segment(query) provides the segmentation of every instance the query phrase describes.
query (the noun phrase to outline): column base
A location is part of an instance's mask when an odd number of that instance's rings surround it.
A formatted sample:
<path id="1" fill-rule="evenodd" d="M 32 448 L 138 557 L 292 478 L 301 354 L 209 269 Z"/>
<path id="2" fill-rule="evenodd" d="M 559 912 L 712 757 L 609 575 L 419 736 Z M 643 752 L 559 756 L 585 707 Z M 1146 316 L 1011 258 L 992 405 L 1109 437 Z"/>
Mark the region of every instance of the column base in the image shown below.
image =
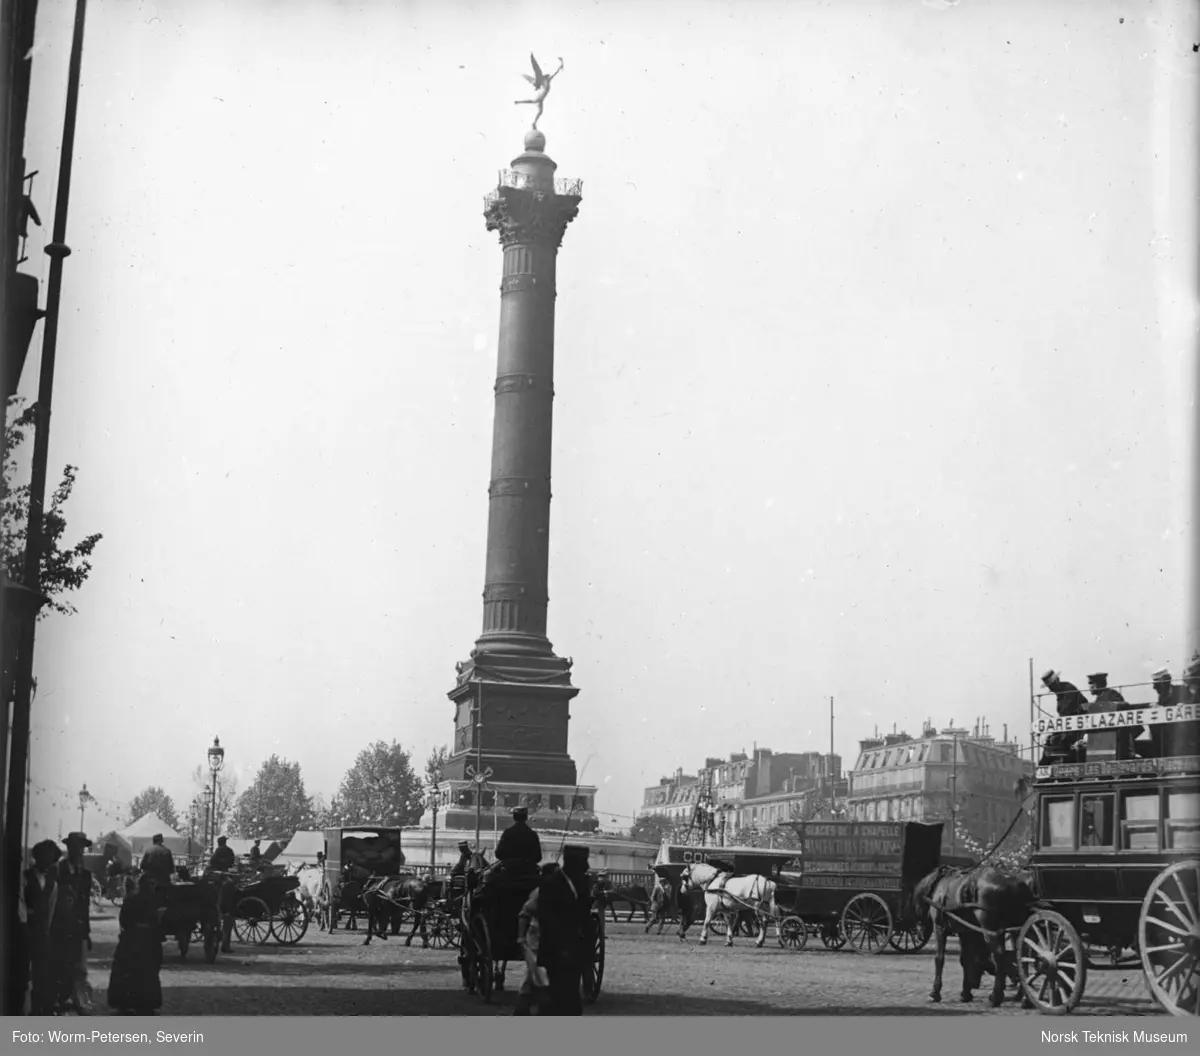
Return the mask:
<path id="1" fill-rule="evenodd" d="M 511 809 L 523 805 L 529 810 L 528 824 L 535 830 L 590 833 L 597 830 L 599 823 L 595 810 L 596 786 L 564 785 L 541 782 L 490 782 L 484 786 L 480 822 L 481 832 L 503 832 L 512 822 Z M 472 781 L 451 779 L 444 782 L 444 797 L 439 808 L 439 826 L 449 831 L 474 831 L 476 825 L 475 786 Z M 548 846 L 543 839 L 543 851 L 548 860 L 554 858 L 557 849 Z"/>

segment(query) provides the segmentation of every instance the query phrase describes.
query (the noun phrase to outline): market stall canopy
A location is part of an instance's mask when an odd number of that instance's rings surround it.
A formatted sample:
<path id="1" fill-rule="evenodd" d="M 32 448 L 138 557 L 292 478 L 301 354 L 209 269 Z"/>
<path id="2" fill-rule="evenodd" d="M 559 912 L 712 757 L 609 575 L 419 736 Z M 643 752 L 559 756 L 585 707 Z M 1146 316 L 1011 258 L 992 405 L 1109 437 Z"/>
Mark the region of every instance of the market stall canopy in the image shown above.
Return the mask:
<path id="1" fill-rule="evenodd" d="M 154 835 L 162 833 L 164 846 L 178 857 L 189 857 L 202 853 L 202 848 L 199 843 L 179 834 L 155 813 L 151 812 L 143 816 L 113 835 L 123 838 L 129 846 L 134 860 L 132 864 L 137 865 L 141 857 L 152 844 Z M 100 843 L 109 839 L 106 835 Z"/>
<path id="2" fill-rule="evenodd" d="M 295 866 L 306 863 L 311 864 L 317 864 L 317 853 L 324 850 L 325 840 L 323 831 L 306 831 L 302 830 L 296 832 L 287 844 L 279 858 L 279 862 Z"/>

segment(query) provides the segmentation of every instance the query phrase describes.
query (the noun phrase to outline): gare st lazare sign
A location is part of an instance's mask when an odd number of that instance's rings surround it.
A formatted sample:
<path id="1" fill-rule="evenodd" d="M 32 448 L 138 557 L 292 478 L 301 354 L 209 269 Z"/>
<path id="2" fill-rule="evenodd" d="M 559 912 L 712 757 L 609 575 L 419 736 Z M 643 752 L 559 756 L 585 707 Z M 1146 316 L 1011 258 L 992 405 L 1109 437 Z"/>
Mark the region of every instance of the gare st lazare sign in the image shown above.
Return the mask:
<path id="1" fill-rule="evenodd" d="M 1200 705 L 1192 704 L 1135 706 L 1118 710 L 1075 715 L 1038 718 L 1031 727 L 1038 737 L 1053 733 L 1088 732 L 1114 730 L 1134 726 L 1161 725 L 1177 724 L 1196 721 L 1200 711 Z"/>

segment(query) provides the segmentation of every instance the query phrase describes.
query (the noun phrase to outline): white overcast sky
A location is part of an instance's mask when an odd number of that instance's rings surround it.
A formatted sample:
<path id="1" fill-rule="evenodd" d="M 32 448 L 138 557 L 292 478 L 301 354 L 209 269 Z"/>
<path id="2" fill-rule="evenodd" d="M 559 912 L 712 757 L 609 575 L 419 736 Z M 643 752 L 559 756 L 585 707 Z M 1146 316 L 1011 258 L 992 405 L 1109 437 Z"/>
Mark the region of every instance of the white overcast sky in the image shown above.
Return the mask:
<path id="1" fill-rule="evenodd" d="M 125 801 L 150 782 L 188 800 L 189 774 L 217 733 L 244 784 L 272 751 L 301 762 L 310 791 L 329 794 L 369 740 L 397 738 L 419 758 L 451 737 L 454 670 L 480 632 L 501 250 L 481 218 L 483 196 L 522 146 L 529 50 L 548 68 L 566 58 L 541 123 L 560 174 L 584 179 L 583 204 L 560 252 L 549 637 L 576 665 L 570 751 L 610 816 L 630 815 L 658 776 L 740 748 L 826 749 L 829 695 L 837 699 L 836 747 L 848 757 L 871 729 L 987 721 L 1027 739 L 1029 657 L 1081 684 L 1097 668 L 1126 683 L 1185 659 L 1188 436 L 1196 314 L 1197 5 L 1181 2 L 857 0 L 850 2 L 348 3 L 91 0 L 83 67 L 51 446 L 52 481 L 67 461 L 80 467 L 70 531 L 105 533 L 75 616 L 41 624 L 33 753 L 39 824 L 78 824 L 73 793 L 81 780 L 106 801 Z M 30 240 L 30 266 L 41 268 L 53 210 L 73 1 L 40 0 L 27 154 L 45 227 Z"/>

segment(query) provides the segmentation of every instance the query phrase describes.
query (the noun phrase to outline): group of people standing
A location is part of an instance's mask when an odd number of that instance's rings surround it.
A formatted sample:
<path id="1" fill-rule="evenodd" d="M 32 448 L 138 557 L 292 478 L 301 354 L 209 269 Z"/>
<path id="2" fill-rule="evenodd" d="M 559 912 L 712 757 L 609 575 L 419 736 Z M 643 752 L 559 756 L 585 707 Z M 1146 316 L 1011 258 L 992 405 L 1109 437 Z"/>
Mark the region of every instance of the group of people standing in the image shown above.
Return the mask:
<path id="1" fill-rule="evenodd" d="M 1148 730 L 1140 725 L 1124 726 L 1108 735 L 1114 738 L 1114 754 L 1117 759 L 1142 758 L 1158 758 L 1168 755 L 1197 754 L 1195 723 L 1150 726 Z M 1065 717 L 1138 708 L 1144 705 L 1128 703 L 1118 689 L 1108 686 L 1108 673 L 1098 672 L 1088 676 L 1088 692 L 1093 696 L 1091 701 L 1073 684 L 1064 680 L 1058 671 L 1049 670 L 1042 675 L 1042 683 L 1055 695 L 1057 715 Z M 1200 656 L 1194 657 L 1181 684 L 1175 683 L 1169 670 L 1164 667 L 1153 673 L 1151 683 L 1156 695 L 1155 704 L 1163 707 L 1189 703 L 1200 703 Z M 1082 760 L 1086 740 L 1084 734 L 1077 732 L 1059 732 L 1049 735 L 1044 744 L 1041 765 Z"/>
<path id="2" fill-rule="evenodd" d="M 83 864 L 83 853 L 92 843 L 83 833 L 71 832 L 65 839 L 66 857 L 54 840 L 42 840 L 31 849 L 32 864 L 23 873 L 21 913 L 24 918 L 25 948 L 18 962 L 27 972 L 30 1015 L 54 1015 L 70 1012 L 85 1015 L 92 1011 L 91 989 L 88 981 L 86 956 L 92 945 L 90 930 L 90 902 L 92 895 L 92 874 Z"/>

